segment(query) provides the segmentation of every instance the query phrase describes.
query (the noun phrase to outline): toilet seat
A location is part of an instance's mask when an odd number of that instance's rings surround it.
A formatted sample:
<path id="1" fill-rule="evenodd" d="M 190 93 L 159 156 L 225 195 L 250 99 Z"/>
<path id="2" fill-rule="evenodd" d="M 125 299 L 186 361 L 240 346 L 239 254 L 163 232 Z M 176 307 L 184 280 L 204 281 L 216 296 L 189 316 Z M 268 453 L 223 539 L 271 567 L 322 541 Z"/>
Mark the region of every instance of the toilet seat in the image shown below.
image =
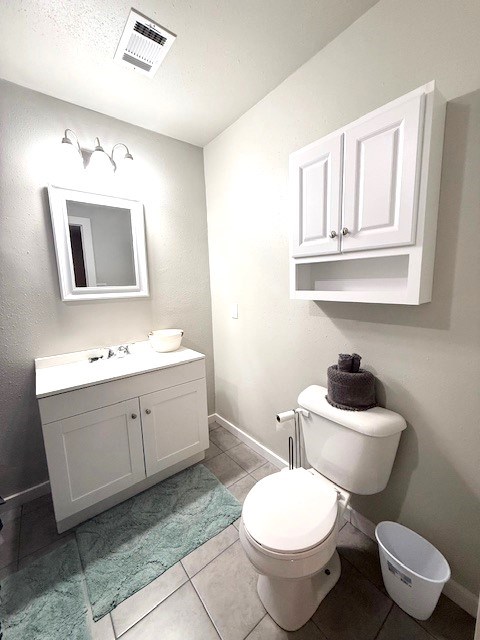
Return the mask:
<path id="1" fill-rule="evenodd" d="M 318 475 L 301 468 L 275 473 L 261 480 L 255 485 L 246 497 L 242 513 L 243 524 L 250 537 L 266 550 L 281 554 L 299 554 L 317 546 L 330 535 L 337 517 L 337 505 L 338 495 L 333 483 Z"/>

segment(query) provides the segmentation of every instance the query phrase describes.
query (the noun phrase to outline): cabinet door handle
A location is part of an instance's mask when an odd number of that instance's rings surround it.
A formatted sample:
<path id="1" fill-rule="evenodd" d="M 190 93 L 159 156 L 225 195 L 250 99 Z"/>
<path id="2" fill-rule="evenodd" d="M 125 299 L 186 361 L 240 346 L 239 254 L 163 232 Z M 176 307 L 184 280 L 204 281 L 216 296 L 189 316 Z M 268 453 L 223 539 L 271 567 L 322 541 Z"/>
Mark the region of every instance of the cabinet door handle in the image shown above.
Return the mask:
<path id="1" fill-rule="evenodd" d="M 137 418 L 137 414 L 133 413 L 132 412 L 131 417 L 132 419 L 136 419 Z"/>
<path id="2" fill-rule="evenodd" d="M 337 232 L 334 230 L 332 230 L 329 235 L 330 237 L 330 238 L 334 239 L 337 235 Z"/>
<path id="3" fill-rule="evenodd" d="M 345 228 L 342 228 L 341 232 L 343 236 L 345 236 L 349 233 L 349 229 L 347 227 L 343 227 Z"/>
<path id="4" fill-rule="evenodd" d="M 146 409 L 145 412 L 148 416 L 149 415 L 151 414 L 151 409 Z"/>

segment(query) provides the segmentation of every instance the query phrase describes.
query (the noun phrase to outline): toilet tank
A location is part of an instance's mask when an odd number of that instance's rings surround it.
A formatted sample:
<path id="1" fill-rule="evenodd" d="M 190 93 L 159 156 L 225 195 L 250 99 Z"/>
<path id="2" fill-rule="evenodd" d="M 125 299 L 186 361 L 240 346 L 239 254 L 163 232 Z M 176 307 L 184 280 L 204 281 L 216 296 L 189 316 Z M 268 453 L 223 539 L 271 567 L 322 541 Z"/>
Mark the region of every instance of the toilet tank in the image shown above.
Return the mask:
<path id="1" fill-rule="evenodd" d="M 298 400 L 299 406 L 309 411 L 308 416 L 300 416 L 307 460 L 311 466 L 338 486 L 356 494 L 369 495 L 382 491 L 387 485 L 395 458 L 401 433 L 407 427 L 404 418 L 398 414 L 383 408 L 378 407 L 364 411 L 349 411 L 335 408 L 326 401 L 327 389 L 313 384 L 299 394 Z"/>

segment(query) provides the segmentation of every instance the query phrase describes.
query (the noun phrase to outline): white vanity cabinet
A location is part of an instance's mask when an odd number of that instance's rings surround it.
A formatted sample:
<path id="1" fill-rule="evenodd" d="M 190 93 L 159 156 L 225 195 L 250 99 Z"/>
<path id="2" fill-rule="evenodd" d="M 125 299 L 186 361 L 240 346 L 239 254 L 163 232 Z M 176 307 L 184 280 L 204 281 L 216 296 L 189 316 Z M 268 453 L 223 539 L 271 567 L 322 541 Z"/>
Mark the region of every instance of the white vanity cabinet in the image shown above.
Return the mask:
<path id="1" fill-rule="evenodd" d="M 291 245 L 291 297 L 304 299 L 417 304 L 429 301 L 431 297 L 445 109 L 445 103 L 432 82 L 364 116 L 358 120 L 290 155 L 290 186 L 292 230 Z"/>
<path id="2" fill-rule="evenodd" d="M 159 354 L 148 348 L 139 355 L 129 355 L 122 359 L 90 363 L 85 358 L 71 361 L 73 355 L 36 359 L 37 391 L 54 507 L 59 531 L 63 531 L 145 489 L 159 481 L 202 459 L 208 446 L 208 428 L 204 355 L 187 349 L 181 349 L 170 354 Z"/>
<path id="3" fill-rule="evenodd" d="M 140 397 L 140 410 L 142 417 L 143 438 L 145 453 L 145 463 L 147 476 L 160 472 L 208 447 L 203 438 L 206 411 L 205 396 L 205 380 L 201 379 L 174 386 Z"/>
<path id="4" fill-rule="evenodd" d="M 44 440 L 48 463 L 50 480 L 57 518 L 62 519 L 112 496 L 146 478 L 145 470 L 138 398 L 126 401 L 52 422 L 43 426 Z"/>

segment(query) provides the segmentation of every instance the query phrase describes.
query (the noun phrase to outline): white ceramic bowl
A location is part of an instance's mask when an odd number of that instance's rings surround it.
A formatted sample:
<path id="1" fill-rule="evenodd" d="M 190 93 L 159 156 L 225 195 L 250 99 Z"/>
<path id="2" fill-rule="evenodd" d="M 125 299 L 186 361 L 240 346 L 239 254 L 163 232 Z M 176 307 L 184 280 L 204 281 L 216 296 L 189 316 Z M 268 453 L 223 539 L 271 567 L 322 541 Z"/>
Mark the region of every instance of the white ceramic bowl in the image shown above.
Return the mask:
<path id="1" fill-rule="evenodd" d="M 162 330 L 151 331 L 148 335 L 150 343 L 153 349 L 158 352 L 169 352 L 177 350 L 180 347 L 184 331 L 179 329 L 164 329 Z"/>

